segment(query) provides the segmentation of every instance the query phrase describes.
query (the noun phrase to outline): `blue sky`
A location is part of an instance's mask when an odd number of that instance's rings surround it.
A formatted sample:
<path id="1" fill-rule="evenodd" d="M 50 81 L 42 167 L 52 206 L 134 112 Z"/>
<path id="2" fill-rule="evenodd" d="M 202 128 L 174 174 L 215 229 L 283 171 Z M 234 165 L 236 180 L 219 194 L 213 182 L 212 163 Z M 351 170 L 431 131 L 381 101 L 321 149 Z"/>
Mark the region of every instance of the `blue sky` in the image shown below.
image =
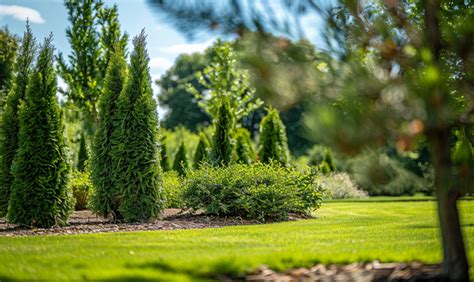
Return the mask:
<path id="1" fill-rule="evenodd" d="M 150 10 L 145 1 L 137 0 L 124 0 L 118 1 L 104 0 L 106 6 L 111 6 L 116 3 L 119 10 L 119 18 L 122 28 L 132 37 L 139 33 L 144 27 L 148 35 L 148 50 L 150 57 L 150 70 L 153 80 L 158 78 L 171 66 L 178 55 L 182 53 L 191 53 L 204 50 L 216 40 L 215 36 L 209 35 L 194 41 L 190 42 L 182 35 L 171 26 L 163 22 Z M 65 34 L 65 30 L 69 25 L 67 18 L 67 13 L 62 0 L 0 0 L 0 26 L 8 25 L 11 32 L 21 35 L 24 31 L 26 18 L 29 18 L 33 32 L 39 42 L 51 32 L 54 34 L 54 43 L 57 49 L 65 54 L 70 53 L 70 48 Z M 154 85 L 154 92 L 157 93 L 158 88 Z M 128 50 L 132 50 L 131 45 Z"/>

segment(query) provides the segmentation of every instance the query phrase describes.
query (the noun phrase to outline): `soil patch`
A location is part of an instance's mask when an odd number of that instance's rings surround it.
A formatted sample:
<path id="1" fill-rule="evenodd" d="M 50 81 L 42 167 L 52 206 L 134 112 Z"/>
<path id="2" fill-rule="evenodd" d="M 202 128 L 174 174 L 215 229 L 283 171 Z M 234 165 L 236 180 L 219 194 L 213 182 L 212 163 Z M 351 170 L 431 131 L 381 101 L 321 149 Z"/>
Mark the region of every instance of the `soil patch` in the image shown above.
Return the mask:
<path id="1" fill-rule="evenodd" d="M 356 281 L 360 282 L 365 281 L 445 281 L 441 275 L 442 268 L 440 264 L 425 264 L 417 262 L 408 263 L 382 263 L 375 261 L 371 263 L 355 263 L 347 265 L 327 265 L 319 264 L 309 268 L 303 268 L 293 269 L 283 272 L 276 272 L 264 266 L 244 278 L 247 281 Z"/>
<path id="2" fill-rule="evenodd" d="M 109 219 L 98 217 L 88 210 L 79 211 L 75 211 L 69 219 L 69 225 L 64 227 L 40 228 L 30 229 L 7 223 L 5 219 L 0 219 L 0 236 L 20 236 L 43 235 L 76 234 L 90 233 L 115 232 L 153 230 L 169 230 L 184 229 L 207 228 L 215 228 L 227 226 L 257 224 L 261 222 L 233 217 L 227 217 L 209 216 L 199 213 L 195 214 L 183 213 L 178 209 L 166 209 L 163 214 L 163 218 L 150 221 L 150 222 L 137 224 L 133 223 L 117 223 L 113 222 Z"/>

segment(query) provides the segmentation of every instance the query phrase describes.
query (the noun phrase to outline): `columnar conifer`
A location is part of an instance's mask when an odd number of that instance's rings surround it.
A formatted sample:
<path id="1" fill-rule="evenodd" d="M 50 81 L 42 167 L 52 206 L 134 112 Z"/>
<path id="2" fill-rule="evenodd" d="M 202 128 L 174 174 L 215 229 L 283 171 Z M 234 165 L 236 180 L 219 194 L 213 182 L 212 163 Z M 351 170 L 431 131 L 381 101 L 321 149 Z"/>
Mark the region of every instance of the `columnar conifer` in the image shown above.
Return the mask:
<path id="1" fill-rule="evenodd" d="M 74 207 L 74 203 L 71 192 L 67 184 L 67 180 L 70 167 L 67 160 L 66 143 L 64 136 L 64 127 L 60 108 L 56 97 L 57 89 L 56 74 L 54 70 L 52 36 L 46 38 L 41 48 L 36 65 L 28 85 L 25 99 L 19 109 L 19 147 L 12 166 L 12 173 L 14 177 L 8 211 L 8 218 L 12 223 L 30 226 L 45 227 L 50 227 L 56 224 L 65 224 Z"/>
<path id="2" fill-rule="evenodd" d="M 197 146 L 195 152 L 193 160 L 193 168 L 197 169 L 201 165 L 208 162 L 209 160 L 209 150 L 210 146 L 209 141 L 206 135 L 202 132 L 199 135 L 199 141 Z"/>
<path id="3" fill-rule="evenodd" d="M 19 130 L 18 111 L 20 103 L 24 98 L 31 73 L 31 66 L 34 57 L 35 43 L 30 26 L 27 23 L 26 30 L 23 36 L 17 59 L 14 67 L 15 74 L 12 80 L 12 85 L 7 98 L 2 124 L 2 137 L 0 149 L 1 158 L 0 177 L 0 217 L 6 216 L 8 208 L 8 204 L 13 177 L 11 173 L 11 168 L 14 157 L 18 148 L 18 134 Z"/>
<path id="4" fill-rule="evenodd" d="M 235 162 L 243 164 L 250 164 L 254 161 L 256 157 L 255 152 L 252 146 L 252 143 L 250 137 L 250 132 L 244 128 L 240 128 L 237 130 L 236 137 L 235 160 Z"/>
<path id="5" fill-rule="evenodd" d="M 190 166 L 189 161 L 188 155 L 187 154 L 187 150 L 185 145 L 182 141 L 175 155 L 173 165 L 173 170 L 177 171 L 181 176 L 186 175 L 186 173 Z"/>
<path id="6" fill-rule="evenodd" d="M 217 117 L 214 121 L 214 129 L 211 152 L 210 156 L 211 162 L 215 165 L 222 166 L 226 166 L 230 164 L 232 160 L 233 151 L 234 145 L 234 141 L 232 135 L 232 130 L 234 127 L 234 118 L 230 110 L 230 106 L 228 101 L 223 100 L 219 106 L 218 111 Z"/>
<path id="7" fill-rule="evenodd" d="M 160 159 L 161 167 L 163 171 L 167 171 L 171 170 L 171 167 L 167 147 L 165 142 L 164 144 L 164 140 L 162 140 L 160 154 L 161 158 Z"/>
<path id="8" fill-rule="evenodd" d="M 264 163 L 276 162 L 284 166 L 288 165 L 289 161 L 289 154 L 287 142 L 286 130 L 284 125 L 282 122 L 278 112 L 276 109 L 270 108 L 267 114 L 262 120 L 260 124 L 260 137 L 259 148 L 258 152 L 259 160 Z"/>
<path id="9" fill-rule="evenodd" d="M 87 147 L 86 141 L 84 133 L 82 133 L 79 145 L 78 159 L 77 168 L 79 171 L 84 172 L 86 169 L 87 164 L 89 157 L 89 153 Z"/>
<path id="10" fill-rule="evenodd" d="M 91 164 L 92 172 L 92 179 L 95 188 L 95 192 L 92 198 L 91 205 L 94 212 L 103 216 L 107 216 L 111 213 L 118 215 L 118 192 L 114 180 L 113 169 L 117 164 L 113 163 L 112 151 L 114 146 L 119 146 L 119 141 L 112 138 L 120 123 L 118 115 L 118 100 L 126 82 L 127 66 L 123 51 L 118 46 L 110 59 L 104 86 L 104 92 L 99 101 L 99 126 L 96 135 L 93 147 L 93 155 Z"/>
<path id="11" fill-rule="evenodd" d="M 164 206 L 164 195 L 161 185 L 161 171 L 159 161 L 159 128 L 156 104 L 152 96 L 151 81 L 148 65 L 149 59 L 146 48 L 146 37 L 144 31 L 133 40 L 134 49 L 131 55 L 127 82 L 119 100 L 119 129 L 113 133 L 112 138 L 117 145 L 114 149 L 112 161 L 114 165 L 114 183 L 120 194 L 120 201 L 119 211 L 125 220 L 131 222 L 143 222 L 159 215 Z"/>

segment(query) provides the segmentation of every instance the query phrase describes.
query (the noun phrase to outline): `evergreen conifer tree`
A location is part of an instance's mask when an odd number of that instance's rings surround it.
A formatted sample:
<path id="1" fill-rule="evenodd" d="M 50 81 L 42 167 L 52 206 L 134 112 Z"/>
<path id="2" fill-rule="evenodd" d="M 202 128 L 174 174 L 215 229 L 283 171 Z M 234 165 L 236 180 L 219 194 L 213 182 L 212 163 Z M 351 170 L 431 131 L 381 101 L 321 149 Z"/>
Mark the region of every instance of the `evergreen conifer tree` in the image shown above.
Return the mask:
<path id="1" fill-rule="evenodd" d="M 255 152 L 252 146 L 252 143 L 250 137 L 250 132 L 244 128 L 240 128 L 237 130 L 236 137 L 235 160 L 236 163 L 245 164 L 250 164 L 254 161 L 256 157 Z"/>
<path id="2" fill-rule="evenodd" d="M 114 166 L 114 182 L 120 194 L 120 201 L 119 211 L 125 220 L 131 222 L 143 222 L 159 215 L 164 207 L 164 195 L 161 184 L 161 170 L 159 160 L 159 128 L 156 104 L 152 96 L 151 81 L 148 65 L 149 59 L 146 48 L 146 37 L 144 31 L 133 40 L 134 49 L 131 55 L 127 82 L 119 100 L 119 128 L 113 134 L 112 138 L 117 146 L 114 146 L 112 162 Z"/>
<path id="3" fill-rule="evenodd" d="M 226 166 L 231 164 L 234 145 L 234 141 L 232 135 L 232 130 L 234 127 L 234 118 L 230 110 L 230 106 L 228 101 L 223 100 L 220 105 L 218 109 L 217 117 L 214 121 L 214 130 L 211 150 L 210 157 L 212 164 L 219 166 Z"/>
<path id="4" fill-rule="evenodd" d="M 206 135 L 202 132 L 200 132 L 199 137 L 199 141 L 197 146 L 195 152 L 193 160 L 193 167 L 194 169 L 198 169 L 201 164 L 209 162 L 209 150 L 210 146 L 209 141 Z"/>
<path id="5" fill-rule="evenodd" d="M 164 140 L 162 140 L 160 153 L 161 157 L 160 159 L 161 167 L 163 171 L 167 171 L 171 170 L 170 160 L 169 159 L 168 154 L 168 150 L 166 145 L 164 142 Z"/>
<path id="6" fill-rule="evenodd" d="M 258 153 L 259 159 L 262 163 L 266 163 L 275 162 L 285 166 L 289 165 L 289 154 L 287 142 L 286 130 L 284 125 L 282 122 L 278 112 L 276 109 L 270 108 L 267 114 L 262 120 L 260 124 L 260 137 L 259 148 Z"/>
<path id="7" fill-rule="evenodd" d="M 182 141 L 175 155 L 173 165 L 173 170 L 177 171 L 179 175 L 184 176 L 189 168 L 190 167 L 189 160 L 187 153 L 187 150 L 185 145 Z"/>
<path id="8" fill-rule="evenodd" d="M 11 173 L 11 166 L 19 145 L 18 142 L 19 122 L 18 117 L 18 109 L 21 102 L 25 97 L 27 87 L 31 74 L 31 65 L 34 59 L 35 43 L 30 26 L 27 23 L 26 30 L 23 36 L 17 59 L 14 67 L 15 74 L 12 80 L 12 87 L 9 92 L 6 103 L 2 123 L 2 136 L 0 150 L 1 159 L 0 176 L 0 217 L 5 216 L 8 210 L 8 204 L 13 177 Z"/>
<path id="9" fill-rule="evenodd" d="M 89 158 L 89 155 L 86 142 L 84 133 L 82 133 L 79 145 L 78 160 L 77 169 L 82 172 L 83 172 L 86 170 L 87 162 Z"/>
<path id="10" fill-rule="evenodd" d="M 65 224 L 74 207 L 74 202 L 71 191 L 67 184 L 67 180 L 70 167 L 67 160 L 66 143 L 64 136 L 64 127 L 60 108 L 56 96 L 57 84 L 53 61 L 53 55 L 52 36 L 46 38 L 41 48 L 36 65 L 28 85 L 25 99 L 19 109 L 19 147 L 12 166 L 12 173 L 14 177 L 9 204 L 8 215 L 9 221 L 16 224 L 41 227 L 50 227 L 56 224 Z"/>
<path id="11" fill-rule="evenodd" d="M 119 142 L 112 139 L 113 136 L 118 137 L 113 133 L 117 130 L 119 122 L 118 111 L 118 100 L 126 82 L 127 70 L 127 64 L 125 59 L 123 49 L 117 48 L 111 57 L 104 85 L 104 93 L 101 97 L 99 103 L 99 126 L 97 131 L 93 148 L 93 153 L 91 165 L 92 171 L 92 179 L 95 189 L 91 202 L 92 210 L 96 213 L 105 217 L 112 213 L 118 216 L 118 193 L 114 180 L 113 169 L 117 164 L 113 163 L 112 152 L 114 146 L 119 146 Z"/>

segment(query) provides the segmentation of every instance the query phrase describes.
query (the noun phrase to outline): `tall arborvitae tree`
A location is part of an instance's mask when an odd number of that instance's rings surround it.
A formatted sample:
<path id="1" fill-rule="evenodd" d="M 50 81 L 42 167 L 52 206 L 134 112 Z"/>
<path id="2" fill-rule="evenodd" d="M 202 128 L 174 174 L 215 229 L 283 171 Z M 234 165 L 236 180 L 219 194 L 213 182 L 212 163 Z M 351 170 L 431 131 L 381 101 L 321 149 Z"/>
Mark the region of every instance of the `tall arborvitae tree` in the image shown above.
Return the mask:
<path id="1" fill-rule="evenodd" d="M 284 166 L 288 165 L 290 160 L 287 142 L 287 139 L 285 127 L 280 118 L 278 111 L 275 109 L 271 108 L 263 119 L 260 125 L 260 135 L 258 155 L 261 162 L 264 163 L 276 162 Z"/>
<path id="2" fill-rule="evenodd" d="M 15 66 L 15 74 L 12 81 L 12 87 L 8 95 L 1 126 L 2 136 L 0 149 L 0 153 L 2 157 L 0 176 L 0 217 L 5 216 L 7 212 L 11 186 L 13 181 L 13 177 L 11 173 L 11 168 L 14 157 L 18 148 L 18 135 L 19 129 L 18 110 L 20 103 L 24 98 L 31 73 L 31 65 L 34 57 L 35 43 L 30 27 L 27 23 L 26 30 L 23 36 L 19 53 Z"/>
<path id="3" fill-rule="evenodd" d="M 210 143 L 207 136 L 202 132 L 200 132 L 199 137 L 199 141 L 194 154 L 193 163 L 193 167 L 194 169 L 198 169 L 203 163 L 208 163 L 209 161 L 209 155 Z"/>
<path id="4" fill-rule="evenodd" d="M 161 167 L 163 171 L 167 171 L 171 170 L 170 160 L 169 157 L 168 150 L 166 144 L 165 142 L 164 144 L 164 140 L 161 140 L 160 159 Z"/>
<path id="5" fill-rule="evenodd" d="M 210 155 L 210 160 L 212 164 L 219 166 L 225 166 L 229 165 L 232 161 L 233 150 L 234 146 L 234 141 L 232 136 L 233 132 L 234 124 L 234 117 L 230 111 L 230 107 L 229 102 L 224 100 L 220 105 L 218 109 L 217 117 L 214 121 L 214 130 L 211 150 Z"/>
<path id="6" fill-rule="evenodd" d="M 234 156 L 236 164 L 237 163 L 244 164 L 250 164 L 255 161 L 256 155 L 252 145 L 252 142 L 250 136 L 250 132 L 244 128 L 238 128 L 236 134 L 235 158 Z"/>
<path id="7" fill-rule="evenodd" d="M 78 170 L 82 172 L 84 172 L 86 169 L 87 163 L 89 159 L 89 153 L 87 147 L 85 135 L 86 134 L 82 133 L 80 139 L 78 156 L 77 169 Z"/>
<path id="8" fill-rule="evenodd" d="M 174 157 L 173 166 L 173 170 L 177 171 L 179 175 L 183 176 L 186 175 L 187 171 L 190 167 L 189 160 L 187 153 L 187 150 L 185 145 L 182 141 Z"/>
<path id="9" fill-rule="evenodd" d="M 10 222 L 21 225 L 43 227 L 50 227 L 56 224 L 65 224 L 74 207 L 74 200 L 67 184 L 67 180 L 70 167 L 67 160 L 66 143 L 64 136 L 64 127 L 60 108 L 56 96 L 57 84 L 53 61 L 54 48 L 52 44 L 52 36 L 46 38 L 41 48 L 36 65 L 27 88 L 26 97 L 19 110 L 19 147 L 12 166 L 12 173 L 14 177 L 8 211 L 8 218 Z"/>
<path id="10" fill-rule="evenodd" d="M 119 126 L 118 101 L 126 82 L 127 70 L 127 65 L 122 48 L 118 47 L 112 56 L 107 73 L 104 86 L 104 93 L 101 97 L 99 103 L 99 125 L 94 142 L 93 149 L 93 155 L 91 164 L 92 174 L 91 174 L 95 189 L 91 202 L 92 210 L 96 213 L 105 217 L 112 213 L 118 215 L 118 192 L 114 180 L 113 169 L 116 165 L 113 161 L 112 152 L 114 146 L 120 146 L 120 144 L 114 141 L 112 137 Z"/>
<path id="11" fill-rule="evenodd" d="M 114 177 L 112 168 L 114 167 L 112 156 L 113 147 L 120 145 L 111 138 L 118 127 L 119 120 L 118 109 L 118 101 L 126 81 L 127 66 L 122 48 L 118 47 L 112 56 L 110 62 L 105 81 L 104 92 L 100 99 L 99 106 L 99 125 L 94 142 L 93 151 L 93 158 L 91 163 L 92 171 L 92 179 L 95 189 L 91 202 L 91 206 L 93 211 L 105 217 L 112 213 L 118 215 L 118 192 L 114 183 Z"/>
<path id="12" fill-rule="evenodd" d="M 7 95 L 14 69 L 14 64 L 17 50 L 18 46 L 18 38 L 10 32 L 7 26 L 0 28 L 0 108 L 1 113 L 5 97 Z"/>
<path id="13" fill-rule="evenodd" d="M 114 147 L 113 155 L 114 171 L 114 181 L 117 188 L 120 192 L 121 201 L 119 211 L 125 220 L 131 222 L 143 222 L 159 215 L 164 207 L 164 195 L 161 185 L 161 171 L 159 161 L 159 127 L 156 103 L 152 96 L 151 81 L 148 65 L 149 59 L 146 48 L 146 37 L 144 31 L 133 40 L 134 49 L 131 55 L 127 83 L 119 101 L 119 114 L 120 119 L 119 128 L 113 135 L 113 140 L 118 146 Z"/>

